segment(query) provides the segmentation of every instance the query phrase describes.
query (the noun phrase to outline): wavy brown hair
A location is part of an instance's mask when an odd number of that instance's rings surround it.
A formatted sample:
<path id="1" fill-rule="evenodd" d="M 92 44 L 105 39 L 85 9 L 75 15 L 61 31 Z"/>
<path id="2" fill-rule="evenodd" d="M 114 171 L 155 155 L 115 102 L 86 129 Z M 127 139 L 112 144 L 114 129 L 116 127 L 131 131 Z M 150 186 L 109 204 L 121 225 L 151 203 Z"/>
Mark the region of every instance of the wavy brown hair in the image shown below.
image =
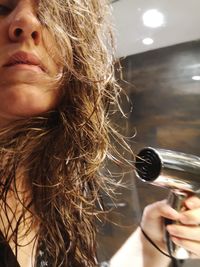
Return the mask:
<path id="1" fill-rule="evenodd" d="M 2 208 L 6 214 L 11 212 L 16 219 L 16 224 L 14 228 L 6 215 L 10 231 L 5 227 L 5 238 L 15 240 L 17 249 L 20 237 L 20 225 L 29 225 L 26 231 L 27 235 L 33 226 L 37 225 L 37 256 L 41 247 L 45 248 L 46 254 L 50 261 L 50 266 L 56 267 L 61 266 L 74 266 L 91 267 L 97 265 L 96 248 L 96 233 L 95 220 L 101 210 L 101 197 L 103 190 L 109 194 L 109 184 L 112 185 L 113 181 L 101 173 L 106 159 L 110 158 L 117 162 L 121 160 L 116 151 L 113 157 L 113 150 L 110 140 L 112 135 L 116 140 L 122 137 L 111 127 L 109 112 L 109 105 L 113 107 L 118 104 L 120 89 L 116 82 L 114 71 L 113 42 L 109 19 L 109 6 L 106 0 L 41 0 L 39 3 L 38 16 L 44 26 L 48 28 L 56 40 L 59 63 L 63 65 L 63 75 L 59 82 L 62 92 L 62 99 L 56 108 L 40 116 L 16 121 L 0 132 L 0 158 L 1 192 Z M 22 207 L 20 215 L 16 216 L 15 212 L 7 203 L 9 192 L 13 193 Z M 23 191 L 19 191 L 19 184 L 22 179 Z"/>

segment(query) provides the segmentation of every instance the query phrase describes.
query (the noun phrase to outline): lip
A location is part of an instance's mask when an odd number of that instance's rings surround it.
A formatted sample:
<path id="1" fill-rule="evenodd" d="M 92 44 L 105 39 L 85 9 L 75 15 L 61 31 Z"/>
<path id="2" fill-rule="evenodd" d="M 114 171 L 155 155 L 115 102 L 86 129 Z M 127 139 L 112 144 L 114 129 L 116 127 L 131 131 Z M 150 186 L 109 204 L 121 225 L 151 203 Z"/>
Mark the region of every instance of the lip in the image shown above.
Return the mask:
<path id="1" fill-rule="evenodd" d="M 44 66 L 41 61 L 36 55 L 22 51 L 20 51 L 15 53 L 9 58 L 9 60 L 2 66 L 5 67 L 14 67 L 19 69 L 26 69 L 27 66 L 27 69 L 40 69 L 44 72 L 47 72 L 46 68 Z M 24 64 L 24 68 L 23 67 Z"/>
<path id="2" fill-rule="evenodd" d="M 5 66 L 6 67 L 10 70 L 12 71 L 16 71 L 15 72 L 19 70 L 19 71 L 23 70 L 28 71 L 26 70 L 31 71 L 38 73 L 43 73 L 43 71 L 38 65 L 22 64 L 17 64 L 13 65 Z"/>

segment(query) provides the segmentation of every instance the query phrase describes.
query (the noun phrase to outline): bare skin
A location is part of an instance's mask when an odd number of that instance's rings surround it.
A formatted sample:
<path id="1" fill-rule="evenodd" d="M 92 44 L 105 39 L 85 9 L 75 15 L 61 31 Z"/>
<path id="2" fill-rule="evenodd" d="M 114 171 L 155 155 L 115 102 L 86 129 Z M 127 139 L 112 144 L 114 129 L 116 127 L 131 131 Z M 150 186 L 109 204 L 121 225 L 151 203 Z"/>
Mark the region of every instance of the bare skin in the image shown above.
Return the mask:
<path id="1" fill-rule="evenodd" d="M 6 1 L 0 0 L 0 31 L 1 35 L 0 42 L 0 73 L 1 77 L 0 84 L 0 97 L 1 101 L 0 110 L 0 127 L 3 122 L 6 122 L 29 116 L 37 115 L 47 111 L 55 107 L 59 100 L 59 92 L 55 85 L 52 86 L 52 78 L 56 77 L 59 73 L 59 67 L 55 59 L 55 42 L 48 31 L 40 22 L 37 17 L 37 1 L 29 0 Z M 42 68 L 29 64 L 17 64 L 10 66 L 5 65 L 16 53 L 26 53 L 37 58 L 41 62 Z M 20 60 L 21 56 L 16 57 Z"/>
<path id="2" fill-rule="evenodd" d="M 200 225 L 199 227 L 200 219 L 200 199 L 195 196 L 191 196 L 184 202 L 188 210 L 178 213 L 166 204 L 166 200 L 157 202 L 146 207 L 144 211 L 141 224 L 143 228 L 148 235 L 163 251 L 167 252 L 165 243 L 163 240 L 162 218 L 167 218 L 178 221 L 182 224 L 175 224 L 167 226 L 167 229 L 171 235 L 172 239 L 174 243 L 181 246 L 190 252 L 190 258 L 200 258 Z M 131 267 L 135 266 L 140 267 L 159 267 L 161 266 L 166 267 L 169 265 L 170 259 L 162 254 L 151 245 L 144 237 L 139 227 L 130 237 L 126 243 L 122 247 L 114 256 L 111 260 L 111 267 L 118 267 L 123 265 L 125 267 Z"/>

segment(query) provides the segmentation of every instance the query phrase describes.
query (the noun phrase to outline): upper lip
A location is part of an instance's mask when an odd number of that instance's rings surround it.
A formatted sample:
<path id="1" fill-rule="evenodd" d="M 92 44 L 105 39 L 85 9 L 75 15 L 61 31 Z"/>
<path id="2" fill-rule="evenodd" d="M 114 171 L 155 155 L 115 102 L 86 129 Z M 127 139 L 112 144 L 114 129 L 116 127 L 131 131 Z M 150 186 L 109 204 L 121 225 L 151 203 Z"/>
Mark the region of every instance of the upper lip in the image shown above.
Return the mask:
<path id="1" fill-rule="evenodd" d="M 11 66 L 15 64 L 25 64 L 39 66 L 45 73 L 46 71 L 46 69 L 39 58 L 36 55 L 22 51 L 21 51 L 14 53 L 9 59 L 3 66 Z"/>

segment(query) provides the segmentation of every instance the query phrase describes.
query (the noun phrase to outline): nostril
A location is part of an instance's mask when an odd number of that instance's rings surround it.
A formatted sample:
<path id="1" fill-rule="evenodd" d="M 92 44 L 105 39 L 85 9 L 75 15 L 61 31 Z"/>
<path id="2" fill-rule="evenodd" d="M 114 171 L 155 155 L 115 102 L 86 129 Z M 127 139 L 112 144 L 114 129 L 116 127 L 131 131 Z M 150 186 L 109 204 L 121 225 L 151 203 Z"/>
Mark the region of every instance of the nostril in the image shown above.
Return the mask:
<path id="1" fill-rule="evenodd" d="M 34 40 L 38 38 L 38 32 L 36 31 L 34 31 L 31 35 Z"/>
<path id="2" fill-rule="evenodd" d="M 23 29 L 18 28 L 17 29 L 16 28 L 14 32 L 15 36 L 19 37 L 17 36 L 20 36 L 23 31 L 21 30 Z"/>

